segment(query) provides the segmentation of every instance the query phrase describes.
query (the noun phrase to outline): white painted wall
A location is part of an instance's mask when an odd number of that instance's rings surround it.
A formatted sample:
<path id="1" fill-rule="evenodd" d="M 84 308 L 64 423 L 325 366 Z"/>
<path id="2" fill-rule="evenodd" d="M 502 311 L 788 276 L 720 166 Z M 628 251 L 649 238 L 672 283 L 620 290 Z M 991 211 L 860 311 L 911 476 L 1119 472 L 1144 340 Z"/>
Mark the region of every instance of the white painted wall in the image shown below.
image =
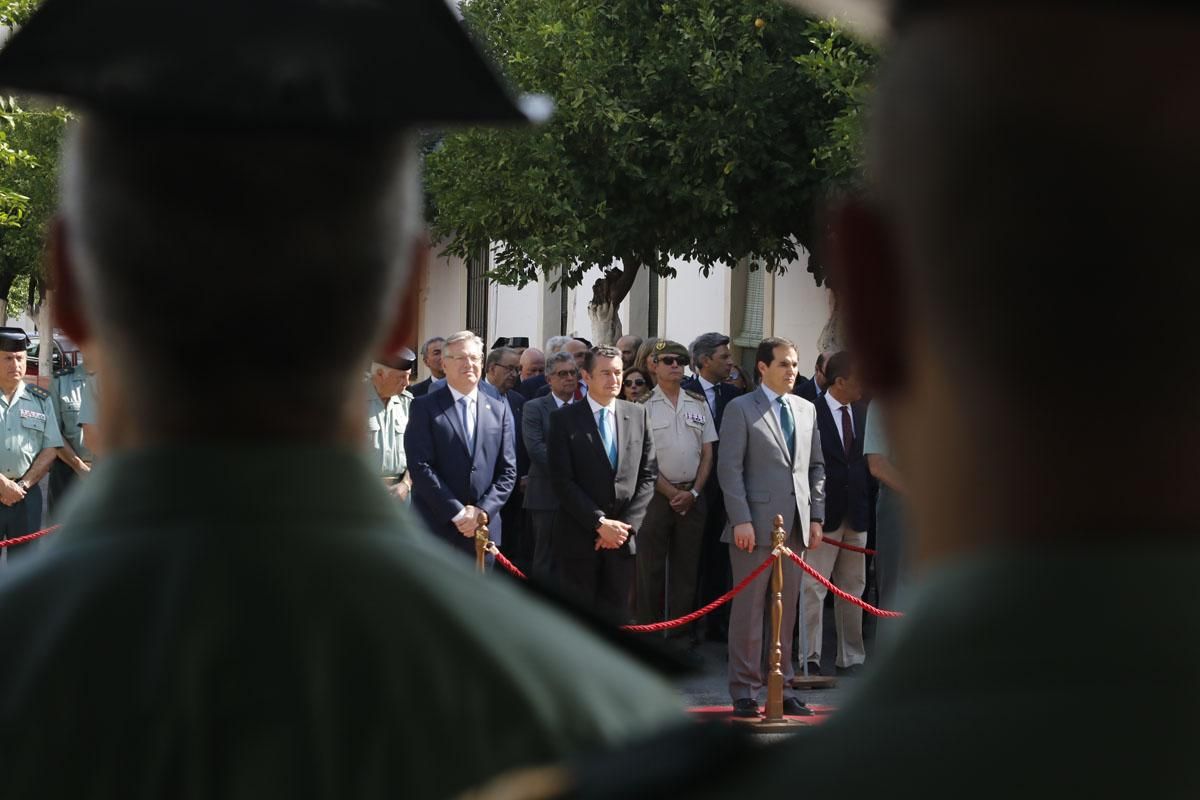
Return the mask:
<path id="1" fill-rule="evenodd" d="M 818 354 L 817 340 L 829 316 L 830 306 L 828 289 L 817 287 L 812 276 L 806 269 L 806 261 L 802 260 L 792 264 L 784 275 L 774 277 L 774 327 L 772 333 L 792 340 L 796 344 L 802 374 L 809 375 Z"/>
<path id="2" fill-rule="evenodd" d="M 542 294 L 539 284 L 531 284 L 520 290 L 514 287 L 491 284 L 490 289 L 491 295 L 489 299 L 489 328 L 486 339 L 486 345 L 490 346 L 499 336 L 523 336 L 529 338 L 531 345 L 543 342 L 541 317 Z"/>
<path id="3" fill-rule="evenodd" d="M 722 266 L 715 267 L 706 279 L 695 262 L 680 260 L 671 260 L 671 266 L 677 270 L 677 277 L 664 280 L 659 301 L 664 323 L 661 329 L 665 336 L 686 346 L 700 334 L 712 331 L 727 332 L 729 327 L 729 268 Z"/>

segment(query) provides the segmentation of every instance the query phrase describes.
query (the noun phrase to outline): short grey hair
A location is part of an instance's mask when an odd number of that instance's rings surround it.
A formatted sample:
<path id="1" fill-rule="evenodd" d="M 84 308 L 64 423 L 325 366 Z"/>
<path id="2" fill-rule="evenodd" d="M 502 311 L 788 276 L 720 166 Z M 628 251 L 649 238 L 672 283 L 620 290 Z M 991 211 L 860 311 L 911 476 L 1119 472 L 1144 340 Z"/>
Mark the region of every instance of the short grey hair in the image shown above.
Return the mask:
<path id="1" fill-rule="evenodd" d="M 435 336 L 425 341 L 421 347 L 420 353 L 423 359 L 428 355 L 428 351 L 431 345 L 437 342 L 445 342 L 444 338 L 440 336 Z"/>
<path id="2" fill-rule="evenodd" d="M 464 330 L 452 334 L 445 339 L 445 347 L 448 348 L 453 345 L 464 342 L 469 343 L 474 343 L 482 351 L 484 348 L 483 340 L 471 330 Z"/>
<path id="3" fill-rule="evenodd" d="M 501 359 L 507 355 L 520 355 L 514 348 L 506 347 L 499 347 L 493 349 L 488 353 L 485 364 L 485 369 L 489 369 L 499 363 Z"/>
<path id="4" fill-rule="evenodd" d="M 564 336 L 553 336 L 548 339 L 546 343 L 545 352 L 549 354 L 560 352 L 564 349 L 566 345 L 575 340 L 575 337 L 562 335 Z"/>
<path id="5" fill-rule="evenodd" d="M 103 346 L 112 352 L 111 366 L 150 425 L 197 432 L 217 388 L 197 387 L 192 370 L 214 345 L 214 332 L 242 329 L 248 308 L 253 310 L 256 325 L 277 340 L 270 377 L 247 373 L 238 379 L 258 387 L 269 381 L 273 390 L 305 387 L 292 395 L 300 405 L 292 422 L 251 414 L 241 425 L 257 433 L 276 425 L 307 425 L 345 403 L 346 387 L 381 340 L 408 280 L 413 248 L 421 233 L 419 168 L 413 137 L 395 132 L 322 134 L 197 130 L 87 114 L 70 129 L 63 150 L 60 197 L 68 255 L 86 316 Z M 315 358 L 311 320 L 318 316 L 337 333 Z M 338 203 L 313 203 L 312 185 L 338 185 Z M 237 303 L 205 302 L 224 283 L 237 287 Z"/>
<path id="6" fill-rule="evenodd" d="M 731 338 L 719 332 L 710 332 L 699 335 L 689 346 L 693 371 L 698 372 L 701 366 L 701 358 L 711 358 L 720 347 L 729 345 Z"/>
<path id="7" fill-rule="evenodd" d="M 573 355 L 566 352 L 561 351 L 555 353 L 548 358 L 546 362 L 546 370 L 547 374 L 551 373 L 558 364 L 565 363 L 569 363 L 572 369 L 577 369 L 576 361 Z"/>

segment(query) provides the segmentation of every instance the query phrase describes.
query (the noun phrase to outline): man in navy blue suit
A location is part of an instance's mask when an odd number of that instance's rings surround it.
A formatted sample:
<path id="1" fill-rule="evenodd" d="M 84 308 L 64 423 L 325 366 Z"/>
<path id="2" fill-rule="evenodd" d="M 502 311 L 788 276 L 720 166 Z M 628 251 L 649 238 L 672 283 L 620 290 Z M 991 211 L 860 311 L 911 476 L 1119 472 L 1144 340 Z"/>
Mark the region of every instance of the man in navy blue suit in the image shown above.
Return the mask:
<path id="1" fill-rule="evenodd" d="M 830 355 L 824 366 L 826 389 L 816 402 L 817 420 L 825 462 L 825 538 L 863 548 L 866 544 L 870 510 L 871 479 L 864 455 L 866 404 L 862 402 L 863 390 L 853 359 L 847 351 Z M 866 586 L 865 555 L 827 545 L 809 552 L 806 557 L 808 563 L 837 586 L 860 598 Z M 865 660 L 861 609 L 839 599 L 834 605 L 837 634 L 837 653 L 835 665 L 839 674 L 853 674 Z M 815 580 L 805 579 L 801 596 L 809 640 L 805 647 L 809 674 L 820 674 L 823 606 L 827 589 Z"/>
<path id="2" fill-rule="evenodd" d="M 413 505 L 434 534 L 466 552 L 474 553 L 474 537 L 481 511 L 486 517 L 491 539 L 499 545 L 502 535 L 500 512 L 512 492 L 516 481 L 515 425 L 510 406 L 495 392 L 482 388 L 483 342 L 472 331 L 462 331 L 447 338 L 442 352 L 447 384 L 413 401 L 404 441 L 413 483 Z"/>

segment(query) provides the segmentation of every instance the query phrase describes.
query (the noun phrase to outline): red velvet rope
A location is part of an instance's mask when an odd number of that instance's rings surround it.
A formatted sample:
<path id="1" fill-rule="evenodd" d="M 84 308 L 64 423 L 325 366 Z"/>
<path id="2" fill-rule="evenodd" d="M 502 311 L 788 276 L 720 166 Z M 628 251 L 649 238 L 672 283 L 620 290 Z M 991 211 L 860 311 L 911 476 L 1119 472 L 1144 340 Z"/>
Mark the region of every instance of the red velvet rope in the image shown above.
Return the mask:
<path id="1" fill-rule="evenodd" d="M 18 545 L 26 543 L 58 530 L 62 526 L 57 525 L 32 533 L 18 537 L 2 540 L 0 540 L 0 548 Z"/>
<path id="2" fill-rule="evenodd" d="M 899 618 L 905 615 L 901 612 L 881 610 L 846 592 L 836 586 L 792 551 L 787 550 L 786 555 L 816 580 L 822 584 L 837 597 L 861 608 L 872 615 L 885 618 Z"/>
<path id="3" fill-rule="evenodd" d="M 622 626 L 622 630 L 634 632 L 653 632 L 666 630 L 683 626 L 692 622 L 704 616 L 729 601 L 744 589 L 775 562 L 777 555 L 773 552 L 761 565 L 736 586 L 707 605 L 685 616 L 673 620 L 650 624 Z"/>
<path id="4" fill-rule="evenodd" d="M 855 546 L 835 539 L 822 538 L 822 544 L 829 544 L 839 548 L 867 555 L 876 555 L 876 551 L 872 549 Z"/>
<path id="5" fill-rule="evenodd" d="M 489 542 L 485 549 L 488 553 L 492 554 L 500 565 L 516 577 L 522 580 L 527 580 L 527 578 L 519 568 L 503 555 L 497 547 L 494 542 Z"/>

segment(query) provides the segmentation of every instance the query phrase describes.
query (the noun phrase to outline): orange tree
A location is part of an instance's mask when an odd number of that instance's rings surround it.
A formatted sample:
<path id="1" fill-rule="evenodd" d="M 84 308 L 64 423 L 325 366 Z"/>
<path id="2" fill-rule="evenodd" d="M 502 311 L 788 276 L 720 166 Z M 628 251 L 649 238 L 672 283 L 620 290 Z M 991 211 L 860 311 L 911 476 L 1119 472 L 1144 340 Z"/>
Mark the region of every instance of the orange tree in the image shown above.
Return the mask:
<path id="1" fill-rule="evenodd" d="M 469 129 L 444 136 L 427 152 L 425 176 L 433 231 L 455 255 L 466 256 L 490 244 L 496 248 L 492 279 L 520 286 L 543 276 L 567 286 L 578 286 L 588 269 L 599 266 L 605 276 L 591 287 L 592 340 L 611 343 L 622 331 L 615 311 L 641 268 L 672 276 L 671 257 L 693 259 L 704 273 L 749 257 L 752 268 L 780 271 L 804 249 L 814 251 L 820 240 L 819 210 L 830 193 L 855 182 L 858 173 L 860 112 L 875 54 L 832 24 L 814 21 L 772 2 L 745 0 L 695 0 L 660 4 L 634 0 L 472 0 L 462 6 L 468 26 L 518 89 L 554 97 L 557 112 L 547 124 L 531 129 Z M 821 281 L 820 258 L 810 258 L 810 270 Z"/>

